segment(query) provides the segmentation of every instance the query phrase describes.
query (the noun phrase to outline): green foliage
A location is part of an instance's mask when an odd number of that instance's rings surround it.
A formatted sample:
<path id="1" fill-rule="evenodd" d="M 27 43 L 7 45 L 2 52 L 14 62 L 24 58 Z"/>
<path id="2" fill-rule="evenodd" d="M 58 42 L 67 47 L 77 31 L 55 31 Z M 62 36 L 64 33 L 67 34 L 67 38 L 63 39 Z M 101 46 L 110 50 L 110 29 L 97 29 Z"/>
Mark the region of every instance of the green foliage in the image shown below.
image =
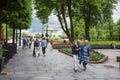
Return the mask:
<path id="1" fill-rule="evenodd" d="M 38 32 L 35 36 L 39 38 L 41 37 L 41 34 L 39 33 Z"/>
<path id="2" fill-rule="evenodd" d="M 32 9 L 32 0 L 20 0 L 22 1 L 16 0 L 8 0 L 6 1 L 0 1 L 0 5 L 2 5 L 4 6 L 1 6 L 0 11 L 0 13 L 2 17 L 2 23 L 5 22 L 6 22 L 6 19 L 9 23 L 10 24 L 15 24 L 9 27 L 13 28 L 13 26 L 17 28 L 21 28 L 24 29 L 29 28 L 29 26 L 31 22 L 31 18 L 32 12 L 31 13 Z"/>
<path id="3" fill-rule="evenodd" d="M 22 35 L 22 37 L 27 37 L 29 35 L 27 33 L 23 32 Z"/>
<path id="4" fill-rule="evenodd" d="M 92 44 L 97 45 L 111 45 L 112 42 L 114 42 L 114 44 L 119 45 L 120 45 L 120 41 L 94 41 L 90 41 L 91 46 Z"/>
<path id="5" fill-rule="evenodd" d="M 12 30 L 13 29 L 9 28 L 9 24 L 8 26 L 8 39 L 10 40 L 12 36 Z M 6 35 L 6 24 L 2 24 L 2 28 L 4 29 L 4 39 Z"/>
<path id="6" fill-rule="evenodd" d="M 119 36 L 120 30 L 113 21 L 112 16 L 113 12 L 112 11 L 115 7 L 116 2 L 117 4 L 117 0 L 34 0 L 35 8 L 37 11 L 37 17 L 44 23 L 46 23 L 48 21 L 48 17 L 51 13 L 55 14 L 58 18 L 59 21 L 61 25 L 61 27 L 66 34 L 70 41 L 71 41 L 72 38 L 76 39 L 80 39 L 97 40 L 120 40 L 120 34 Z M 66 18 L 68 18 L 69 16 L 70 22 L 70 27 L 66 22 Z"/>
<path id="7" fill-rule="evenodd" d="M 36 13 L 38 18 L 40 19 L 43 24 L 47 23 L 48 21 L 48 16 L 50 15 L 53 8 L 52 9 L 53 4 L 52 6 L 53 2 L 52 4 L 51 0 L 43 1 L 45 0 L 34 0 L 35 8 L 37 11 Z"/>
<path id="8" fill-rule="evenodd" d="M 100 53 L 90 52 L 90 61 L 97 61 L 101 60 L 104 56 L 104 55 Z"/>

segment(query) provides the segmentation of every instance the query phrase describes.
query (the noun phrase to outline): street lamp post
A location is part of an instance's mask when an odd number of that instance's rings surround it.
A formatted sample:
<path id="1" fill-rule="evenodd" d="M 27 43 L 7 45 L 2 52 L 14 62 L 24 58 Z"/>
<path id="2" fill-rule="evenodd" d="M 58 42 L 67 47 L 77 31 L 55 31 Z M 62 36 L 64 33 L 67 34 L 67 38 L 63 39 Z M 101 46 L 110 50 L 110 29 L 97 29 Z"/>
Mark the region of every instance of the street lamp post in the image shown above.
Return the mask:
<path id="1" fill-rule="evenodd" d="M 46 31 L 46 37 L 47 43 L 49 41 L 48 38 L 49 34 L 48 36 L 48 28 L 49 24 L 48 26 L 49 22 L 48 24 L 49 20 L 49 16 L 48 19 Z"/>
<path id="2" fill-rule="evenodd" d="M 48 24 L 47 22 L 46 34 L 46 38 L 48 38 Z"/>
<path id="3" fill-rule="evenodd" d="M 44 37 L 43 30 L 43 23 L 42 25 L 42 35 L 40 36 Z"/>

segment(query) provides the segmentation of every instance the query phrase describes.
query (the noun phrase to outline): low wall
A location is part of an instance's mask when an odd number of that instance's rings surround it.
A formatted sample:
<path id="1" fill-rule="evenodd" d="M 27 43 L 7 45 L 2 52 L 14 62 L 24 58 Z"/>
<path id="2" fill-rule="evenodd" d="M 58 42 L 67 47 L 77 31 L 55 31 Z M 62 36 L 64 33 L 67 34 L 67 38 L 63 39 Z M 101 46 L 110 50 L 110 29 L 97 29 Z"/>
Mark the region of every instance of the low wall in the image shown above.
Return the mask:
<path id="1" fill-rule="evenodd" d="M 71 44 L 69 43 L 55 43 L 53 47 L 54 49 L 58 49 L 71 47 Z M 91 45 L 92 49 L 112 49 L 114 48 L 110 45 L 102 45 L 94 44 L 96 45 Z M 116 47 L 116 49 L 120 49 L 120 45 L 116 45 L 115 49 Z"/>

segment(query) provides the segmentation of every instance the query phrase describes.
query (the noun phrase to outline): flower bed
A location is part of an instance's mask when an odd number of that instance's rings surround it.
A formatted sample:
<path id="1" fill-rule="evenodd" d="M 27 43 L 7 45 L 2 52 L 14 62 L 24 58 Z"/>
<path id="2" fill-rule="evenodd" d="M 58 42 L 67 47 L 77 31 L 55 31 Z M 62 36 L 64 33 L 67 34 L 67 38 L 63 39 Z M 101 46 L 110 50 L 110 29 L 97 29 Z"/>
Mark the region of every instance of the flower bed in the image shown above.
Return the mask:
<path id="1" fill-rule="evenodd" d="M 107 60 L 108 58 L 109 57 L 98 52 L 92 51 L 90 53 L 90 62 L 93 63 L 101 63 Z M 59 49 L 59 51 L 64 53 L 70 56 L 72 56 L 72 53 L 71 48 L 61 48 L 63 49 Z"/>
<path id="2" fill-rule="evenodd" d="M 54 43 L 54 44 L 53 48 L 56 49 L 66 48 L 71 47 L 71 44 L 69 43 Z"/>

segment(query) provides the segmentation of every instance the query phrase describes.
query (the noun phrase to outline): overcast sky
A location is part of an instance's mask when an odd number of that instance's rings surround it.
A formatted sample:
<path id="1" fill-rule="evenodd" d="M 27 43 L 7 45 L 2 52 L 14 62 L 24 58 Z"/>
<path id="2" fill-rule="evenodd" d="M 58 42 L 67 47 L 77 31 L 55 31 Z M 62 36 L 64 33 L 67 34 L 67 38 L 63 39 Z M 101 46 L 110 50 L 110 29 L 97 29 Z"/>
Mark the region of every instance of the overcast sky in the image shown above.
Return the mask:
<path id="1" fill-rule="evenodd" d="M 33 14 L 32 19 L 33 17 L 32 21 L 33 19 L 30 30 L 32 32 L 41 32 L 42 30 L 42 25 L 40 21 L 40 20 L 35 17 L 35 11 L 33 11 Z M 58 19 L 55 15 L 53 15 L 49 16 L 48 26 L 49 25 L 50 25 L 54 27 L 54 29 L 61 30 L 60 25 Z M 118 4 L 116 5 L 116 9 L 113 10 L 113 18 L 114 22 L 115 22 L 119 21 L 117 20 L 120 19 L 120 0 L 118 0 Z M 68 19 L 67 20 L 68 25 L 70 23 Z"/>

